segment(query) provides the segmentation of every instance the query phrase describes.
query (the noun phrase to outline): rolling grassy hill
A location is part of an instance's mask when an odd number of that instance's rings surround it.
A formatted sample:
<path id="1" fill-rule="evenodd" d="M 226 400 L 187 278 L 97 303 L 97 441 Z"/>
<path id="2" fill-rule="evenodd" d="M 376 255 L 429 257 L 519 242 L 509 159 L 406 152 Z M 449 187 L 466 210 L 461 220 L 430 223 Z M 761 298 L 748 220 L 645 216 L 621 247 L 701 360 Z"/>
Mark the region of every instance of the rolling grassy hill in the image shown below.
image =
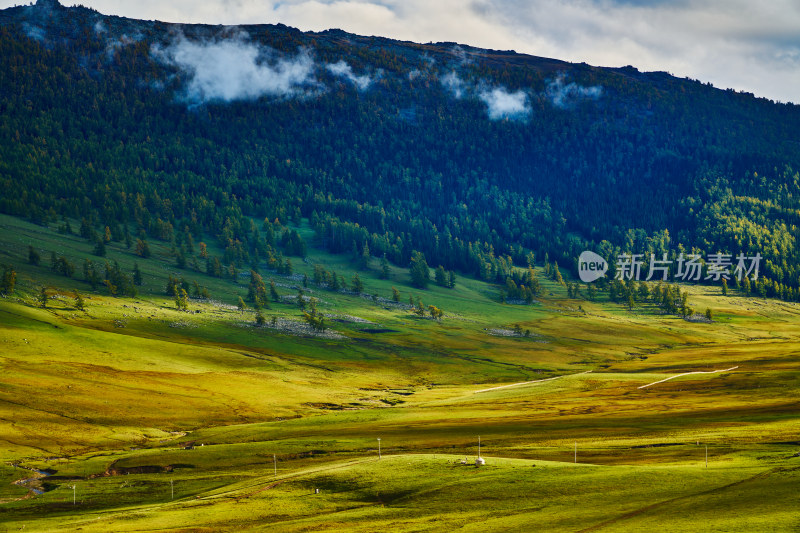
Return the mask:
<path id="1" fill-rule="evenodd" d="M 47 265 L 26 265 L 27 242 L 45 253 L 52 249 L 77 264 L 92 253 L 88 243 L 12 217 L 1 217 L 3 261 L 19 266 L 16 295 L 0 301 L 2 352 L 2 474 L 0 518 L 8 527 L 38 530 L 240 530 L 245 529 L 374 531 L 475 530 L 479 528 L 626 531 L 663 527 L 734 531 L 791 530 L 797 527 L 795 490 L 800 470 L 798 431 L 798 304 L 720 294 L 718 287 L 687 286 L 693 308 L 714 308 L 715 322 L 688 321 L 643 303 L 632 310 L 606 300 L 568 299 L 564 288 L 542 277 L 543 294 L 533 306 L 498 303 L 497 289 L 481 281 L 460 278 L 455 289 L 410 287 L 407 270 L 393 268 L 389 280 L 381 280 L 375 267 L 361 272 L 366 294 L 334 292 L 309 284 L 305 293 L 316 298 L 331 327 L 324 336 L 303 328 L 296 293 L 315 264 L 324 264 L 349 278 L 357 272 L 347 258 L 313 249 L 291 277 L 268 272 L 286 301 L 271 304 L 264 327 L 255 327 L 253 310 L 239 311 L 234 302 L 247 292 L 247 275 L 235 281 L 196 275 L 213 299 L 191 299 L 186 313 L 162 292 L 169 274 L 179 274 L 165 248 L 144 262 L 120 245 L 109 245 L 108 258 L 128 269 L 138 260 L 145 280 L 138 298 L 116 298 L 88 290 L 85 282 L 53 274 Z M 444 309 L 442 321 L 420 318 L 390 299 L 392 287 Z M 473 467 L 479 435 L 487 467 Z M 36 299 L 43 284 L 50 297 L 44 310 Z M 84 294 L 85 311 L 74 308 L 74 290 Z M 512 336 L 514 325 L 530 330 L 530 336 Z M 680 374 L 737 368 L 714 374 Z"/>

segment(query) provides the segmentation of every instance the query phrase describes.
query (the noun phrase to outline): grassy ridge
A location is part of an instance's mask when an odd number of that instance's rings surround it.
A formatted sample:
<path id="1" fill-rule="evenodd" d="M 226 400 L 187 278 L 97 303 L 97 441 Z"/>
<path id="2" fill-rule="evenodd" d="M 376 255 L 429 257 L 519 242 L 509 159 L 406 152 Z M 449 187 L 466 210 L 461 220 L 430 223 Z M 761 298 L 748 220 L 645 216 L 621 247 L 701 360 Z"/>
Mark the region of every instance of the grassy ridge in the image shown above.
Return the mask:
<path id="1" fill-rule="evenodd" d="M 414 317 L 407 309 L 370 297 L 309 287 L 337 336 L 322 339 L 291 328 L 254 327 L 252 310 L 242 313 L 231 305 L 246 292 L 246 279 L 221 280 L 172 268 L 166 249 L 154 244 L 155 258 L 140 260 L 119 245 L 110 245 L 109 258 L 129 270 L 137 260 L 146 280 L 139 298 L 116 298 L 89 291 L 86 284 L 25 263 L 28 241 L 41 249 L 44 264 L 51 248 L 76 263 L 91 255 L 87 243 L 8 217 L 1 217 L 3 262 L 15 264 L 20 282 L 16 296 L 0 301 L 0 440 L 0 521 L 37 530 L 248 529 L 270 523 L 288 532 L 317 527 L 354 531 L 483 529 L 648 530 L 659 524 L 682 530 L 701 522 L 716 530 L 789 530 L 797 526 L 792 496 L 797 477 L 800 309 L 796 304 L 722 296 L 712 287 L 689 287 L 691 306 L 715 309 L 715 323 L 689 322 L 642 305 L 631 312 L 602 298 L 597 302 L 567 299 L 564 288 L 542 278 L 545 294 L 533 307 L 499 304 L 492 286 L 462 278 L 456 289 L 413 290 L 404 272 L 393 267 L 391 280 L 381 280 L 375 271 L 360 272 L 368 293 L 390 298 L 392 286 L 446 311 L 442 322 Z M 162 292 L 168 274 L 181 274 L 210 288 L 213 301 L 190 300 L 190 313 L 180 312 Z M 312 250 L 308 262 L 295 264 L 300 277 L 318 263 L 349 278 L 356 272 L 346 259 Z M 284 324 L 301 323 L 298 305 L 289 299 L 264 313 Z M 477 435 L 482 437 L 489 468 L 464 467 L 460 459 L 475 460 Z M 296 296 L 299 279 L 269 273 L 283 295 Z M 490 334 L 515 324 L 532 331 L 530 339 Z M 21 467 L 56 470 L 54 475 L 20 486 L 11 482 L 37 475 Z M 686 375 L 645 388 L 639 387 L 688 372 L 734 368 L 727 373 Z M 43 283 L 49 287 L 48 309 L 36 308 L 35 296 Z M 76 288 L 85 295 L 86 312 L 73 307 Z M 375 462 L 379 437 L 385 460 Z M 708 470 L 704 465 L 706 445 L 711 458 Z M 46 491 L 31 498 L 30 487 Z M 79 505 L 71 505 L 73 484 Z"/>

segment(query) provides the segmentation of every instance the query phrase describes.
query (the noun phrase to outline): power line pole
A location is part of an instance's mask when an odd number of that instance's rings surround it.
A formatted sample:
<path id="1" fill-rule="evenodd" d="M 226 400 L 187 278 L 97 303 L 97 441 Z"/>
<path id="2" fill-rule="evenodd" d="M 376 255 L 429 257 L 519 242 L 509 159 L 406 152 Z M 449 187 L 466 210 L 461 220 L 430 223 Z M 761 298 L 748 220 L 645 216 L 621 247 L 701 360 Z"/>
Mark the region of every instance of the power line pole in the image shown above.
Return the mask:
<path id="1" fill-rule="evenodd" d="M 274 475 L 276 478 L 277 474 L 277 467 L 276 454 L 273 454 L 274 470 Z"/>
<path id="2" fill-rule="evenodd" d="M 577 463 L 577 442 L 575 442 L 574 447 L 574 463 Z"/>
<path id="3" fill-rule="evenodd" d="M 378 447 L 379 459 L 381 459 L 381 438 L 377 438 L 378 443 Z"/>
<path id="4" fill-rule="evenodd" d="M 174 481 L 171 477 L 170 479 L 171 491 L 171 499 L 174 499 Z"/>

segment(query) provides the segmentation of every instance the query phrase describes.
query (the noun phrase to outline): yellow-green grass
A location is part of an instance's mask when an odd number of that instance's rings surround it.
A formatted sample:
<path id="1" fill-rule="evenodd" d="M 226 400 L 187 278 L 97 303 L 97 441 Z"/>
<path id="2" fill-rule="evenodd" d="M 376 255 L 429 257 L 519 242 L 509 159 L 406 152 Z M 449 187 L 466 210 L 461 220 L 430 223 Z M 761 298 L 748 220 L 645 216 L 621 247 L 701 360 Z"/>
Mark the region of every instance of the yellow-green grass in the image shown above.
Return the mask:
<path id="1" fill-rule="evenodd" d="M 175 500 L 170 485 L 171 474 L 109 477 L 76 483 L 76 493 L 84 514 L 77 515 L 72 511 L 72 490 L 59 489 L 39 497 L 36 512 L 44 514 L 36 521 L 17 519 L 7 524 L 11 528 L 29 524 L 49 530 L 117 531 L 176 530 L 228 531 L 266 529 L 281 531 L 330 530 L 365 531 L 462 531 L 508 530 L 513 531 L 629 531 L 681 525 L 691 530 L 744 531 L 763 530 L 790 531 L 797 526 L 797 516 L 792 511 L 800 469 L 782 467 L 776 459 L 742 458 L 725 465 L 657 466 L 598 466 L 538 460 L 506 459 L 485 455 L 486 466 L 461 465 L 462 455 L 412 455 L 404 454 L 343 461 L 303 468 L 293 473 L 273 475 L 267 467 L 250 472 L 250 477 L 223 488 L 214 484 L 226 482 L 218 477 L 201 483 L 191 479 L 174 480 Z M 112 508 L 98 508 L 97 502 L 115 502 Z M 730 505 L 730 512 L 719 511 Z"/>
<path id="2" fill-rule="evenodd" d="M 276 527 L 288 531 L 312 528 L 355 531 L 487 528 L 502 530 L 558 529 L 644 530 L 663 523 L 687 530 L 694 519 L 720 530 L 792 529 L 790 487 L 796 480 L 799 417 L 800 311 L 797 305 L 732 296 L 724 299 L 714 287 L 688 287 L 691 306 L 716 310 L 714 324 L 688 322 L 644 304 L 630 311 L 601 297 L 599 302 L 567 299 L 565 289 L 544 279 L 545 295 L 533 306 L 499 304 L 492 285 L 461 278 L 456 289 L 412 289 L 404 271 L 392 266 L 392 280 L 379 280 L 376 271 L 360 272 L 369 292 L 389 297 L 392 285 L 446 311 L 442 322 L 413 317 L 407 310 L 355 295 L 308 287 L 323 312 L 367 319 L 373 324 L 329 321 L 343 339 L 324 339 L 253 327 L 253 314 L 213 302 L 190 301 L 191 313 L 179 312 L 162 291 L 169 272 L 208 285 L 216 301 L 231 304 L 246 293 L 246 279 L 220 280 L 172 268 L 166 244 L 151 243 L 156 257 L 144 261 L 113 243 L 108 254 L 129 270 L 137 260 L 146 280 L 139 298 L 115 298 L 88 290 L 87 284 L 24 263 L 28 243 L 69 256 L 76 264 L 92 252 L 86 241 L 3 216 L 2 262 L 12 262 L 20 273 L 20 290 L 0 306 L 0 521 L 34 530 L 236 529 Z M 308 263 L 294 260 L 296 271 L 310 274 L 316 261 L 350 279 L 356 271 L 346 258 L 311 249 Z M 37 497 L 11 482 L 33 474 L 11 466 L 19 461 L 23 467 L 56 469 L 55 475 L 29 485 L 52 489 Z M 491 467 L 480 471 L 452 464 L 454 457 L 475 456 L 478 434 Z M 286 320 L 301 320 L 299 307 L 287 301 L 264 312 Z M 490 335 L 487 330 L 517 325 L 532 331 L 531 339 Z M 295 295 L 299 281 L 267 273 L 282 285 L 280 292 Z M 49 286 L 48 310 L 34 307 L 39 286 Z M 727 373 L 683 375 L 642 389 L 644 385 L 689 372 L 730 369 Z M 84 293 L 87 311 L 74 309 L 73 290 Z M 273 453 L 282 484 L 252 495 L 273 483 Z M 375 462 L 378 437 L 389 460 Z M 78 487 L 80 505 L 71 506 L 72 485 Z M 167 499 L 172 478 L 177 500 Z M 572 466 L 576 444 L 579 467 Z M 737 512 L 718 517 L 730 506 Z"/>

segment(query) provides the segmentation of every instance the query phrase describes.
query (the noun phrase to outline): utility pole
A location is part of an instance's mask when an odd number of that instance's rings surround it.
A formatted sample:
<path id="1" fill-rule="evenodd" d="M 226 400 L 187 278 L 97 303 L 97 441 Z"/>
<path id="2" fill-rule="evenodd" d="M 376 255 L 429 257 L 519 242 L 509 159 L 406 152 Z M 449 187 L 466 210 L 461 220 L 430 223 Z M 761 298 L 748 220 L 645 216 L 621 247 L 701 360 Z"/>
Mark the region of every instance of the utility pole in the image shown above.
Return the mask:
<path id="1" fill-rule="evenodd" d="M 76 486 L 74 483 L 72 487 L 73 489 L 73 505 L 76 505 Z"/>
<path id="2" fill-rule="evenodd" d="M 708 447 L 706 443 L 705 448 L 705 467 L 708 468 Z"/>
<path id="3" fill-rule="evenodd" d="M 273 454 L 274 470 L 274 475 L 276 478 L 277 474 L 277 467 L 276 454 Z"/>
<path id="4" fill-rule="evenodd" d="M 577 463 L 577 442 L 575 442 L 574 447 L 574 463 Z"/>
<path id="5" fill-rule="evenodd" d="M 378 447 L 379 459 L 381 459 L 381 438 L 377 438 L 378 443 Z"/>
<path id="6" fill-rule="evenodd" d="M 170 479 L 171 491 L 171 499 L 174 499 L 174 481 L 171 477 Z"/>

